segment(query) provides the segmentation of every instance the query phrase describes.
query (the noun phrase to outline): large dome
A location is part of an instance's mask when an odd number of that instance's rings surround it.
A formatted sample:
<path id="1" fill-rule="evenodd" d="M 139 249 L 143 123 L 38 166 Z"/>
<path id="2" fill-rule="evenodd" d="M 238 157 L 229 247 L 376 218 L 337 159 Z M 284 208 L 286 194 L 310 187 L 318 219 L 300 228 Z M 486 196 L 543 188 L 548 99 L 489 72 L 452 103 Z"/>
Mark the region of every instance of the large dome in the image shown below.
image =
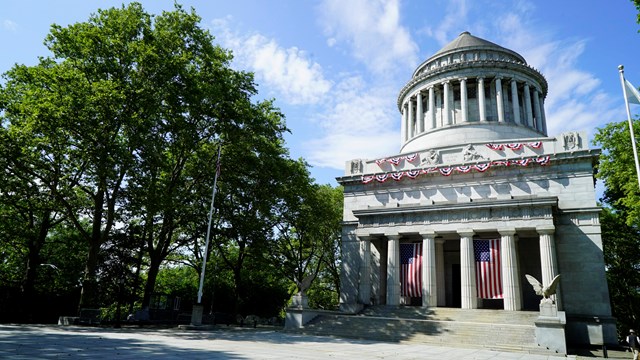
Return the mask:
<path id="1" fill-rule="evenodd" d="M 540 137 L 547 134 L 544 113 L 544 102 L 547 92 L 547 83 L 542 74 L 528 65 L 523 57 L 517 53 L 486 40 L 473 36 L 468 32 L 464 32 L 417 67 L 411 79 L 401 90 L 398 99 L 398 106 L 402 116 L 401 152 L 405 153 L 430 148 L 466 143 Z"/>

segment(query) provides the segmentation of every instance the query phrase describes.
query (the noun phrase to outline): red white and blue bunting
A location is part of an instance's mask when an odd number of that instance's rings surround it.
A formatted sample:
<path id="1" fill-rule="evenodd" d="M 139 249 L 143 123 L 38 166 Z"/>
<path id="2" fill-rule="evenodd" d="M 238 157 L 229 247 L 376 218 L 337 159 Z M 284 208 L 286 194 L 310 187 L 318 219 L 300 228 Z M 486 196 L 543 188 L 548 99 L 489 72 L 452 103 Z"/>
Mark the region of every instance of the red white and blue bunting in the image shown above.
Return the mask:
<path id="1" fill-rule="evenodd" d="M 418 155 L 419 154 L 415 153 L 409 155 L 390 158 L 384 158 L 375 160 L 376 164 L 380 166 L 381 166 L 386 163 L 390 163 L 397 166 L 398 165 L 404 160 L 408 161 L 409 162 L 413 162 L 418 159 Z"/>
<path id="2" fill-rule="evenodd" d="M 550 160 L 550 156 L 546 156 L 522 159 L 504 160 L 497 160 L 485 163 L 467 165 L 435 167 L 431 167 L 422 169 L 415 169 L 404 171 L 400 171 L 392 173 L 388 173 L 362 176 L 362 182 L 365 184 L 372 182 L 373 180 L 382 183 L 391 178 L 396 181 L 400 180 L 405 176 L 411 179 L 416 179 L 419 175 L 437 172 L 444 176 L 448 176 L 452 175 L 454 171 L 460 173 L 467 173 L 473 170 L 480 172 L 486 172 L 490 167 L 497 166 L 527 166 L 532 163 L 535 163 L 541 166 L 549 164 Z"/>
<path id="3" fill-rule="evenodd" d="M 516 143 L 498 144 L 490 143 L 486 144 L 487 147 L 493 150 L 502 150 L 506 148 L 513 150 L 519 150 L 523 148 L 523 146 L 527 146 L 531 148 L 537 149 L 541 147 L 543 142 L 539 141 L 535 141 L 537 142 L 520 143 Z"/>

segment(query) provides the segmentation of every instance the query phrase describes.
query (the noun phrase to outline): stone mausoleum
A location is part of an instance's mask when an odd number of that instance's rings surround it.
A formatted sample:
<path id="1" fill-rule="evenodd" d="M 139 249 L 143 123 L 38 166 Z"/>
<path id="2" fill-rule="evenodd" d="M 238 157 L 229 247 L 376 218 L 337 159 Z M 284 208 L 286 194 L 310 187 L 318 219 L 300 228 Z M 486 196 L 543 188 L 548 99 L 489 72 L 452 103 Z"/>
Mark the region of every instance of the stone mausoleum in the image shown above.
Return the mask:
<path id="1" fill-rule="evenodd" d="M 440 307 L 468 309 L 501 309 L 505 311 L 541 311 L 541 300 L 524 277 L 527 273 L 547 286 L 557 274 L 561 275 L 554 301 L 558 311 L 566 316 L 565 330 L 567 343 L 588 344 L 617 343 L 605 272 L 599 215 L 594 186 L 594 166 L 600 150 L 590 148 L 584 132 L 569 132 L 549 137 L 544 105 L 548 87 L 545 77 L 516 52 L 464 32 L 419 66 L 399 94 L 397 103 L 401 118 L 400 151 L 385 158 L 352 160 L 347 162 L 344 176 L 337 179 L 344 188 L 344 210 L 340 306 L 343 312 L 356 313 L 367 305 Z M 489 284 L 479 264 L 478 245 L 483 239 L 495 242 L 493 283 Z M 408 264 L 419 270 L 414 279 L 407 279 L 404 273 Z M 419 291 L 407 291 L 405 283 L 412 281 Z M 412 264 L 403 252 L 415 251 Z M 496 286 L 497 291 L 480 291 L 480 287 Z"/>

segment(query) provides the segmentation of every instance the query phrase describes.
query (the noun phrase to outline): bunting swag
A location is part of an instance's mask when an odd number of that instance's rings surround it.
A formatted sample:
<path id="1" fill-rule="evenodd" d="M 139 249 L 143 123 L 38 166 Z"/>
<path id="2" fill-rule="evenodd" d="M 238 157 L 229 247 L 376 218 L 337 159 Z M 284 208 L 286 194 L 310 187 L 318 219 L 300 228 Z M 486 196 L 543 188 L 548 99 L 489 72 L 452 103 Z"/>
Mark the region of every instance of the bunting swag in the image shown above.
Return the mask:
<path id="1" fill-rule="evenodd" d="M 521 143 L 517 143 L 499 144 L 490 143 L 486 144 L 487 147 L 493 150 L 502 150 L 506 148 L 513 150 L 520 150 L 525 145 L 531 148 L 537 149 L 541 147 L 542 146 L 542 142 L 540 141 L 536 141 L 538 142 Z"/>
<path id="2" fill-rule="evenodd" d="M 502 278 L 501 273 L 500 248 L 500 240 L 496 239 L 490 240 L 473 240 L 475 260 L 477 296 L 483 299 L 499 299 L 503 298 Z"/>
<path id="3" fill-rule="evenodd" d="M 405 160 L 409 162 L 413 162 L 418 159 L 418 153 L 408 155 L 390 158 L 384 158 L 375 160 L 376 164 L 382 167 L 382 165 L 386 163 L 390 163 L 397 166 L 401 161 Z"/>
<path id="4" fill-rule="evenodd" d="M 400 244 L 400 256 L 401 270 L 400 274 L 401 286 L 401 296 L 412 297 L 422 297 L 422 243 L 407 243 L 405 244 Z"/>
<path id="5" fill-rule="evenodd" d="M 480 172 L 484 172 L 493 166 L 510 166 L 514 165 L 521 166 L 527 166 L 532 163 L 542 166 L 549 164 L 550 160 L 550 156 L 546 156 L 520 159 L 506 160 L 496 160 L 491 162 L 469 165 L 462 165 L 451 167 L 446 166 L 442 167 L 432 167 L 421 169 L 415 169 L 404 171 L 371 175 L 362 175 L 362 183 L 366 184 L 376 180 L 382 183 L 391 178 L 397 181 L 401 180 L 405 176 L 411 179 L 414 179 L 423 174 L 434 173 L 439 173 L 444 176 L 451 176 L 455 170 L 460 173 L 467 173 L 473 170 Z"/>

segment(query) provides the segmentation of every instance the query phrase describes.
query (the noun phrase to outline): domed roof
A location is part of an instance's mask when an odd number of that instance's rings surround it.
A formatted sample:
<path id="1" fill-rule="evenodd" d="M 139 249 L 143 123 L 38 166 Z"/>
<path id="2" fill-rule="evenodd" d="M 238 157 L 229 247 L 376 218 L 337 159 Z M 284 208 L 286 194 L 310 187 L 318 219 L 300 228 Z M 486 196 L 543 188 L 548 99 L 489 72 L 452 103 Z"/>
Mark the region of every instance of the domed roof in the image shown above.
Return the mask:
<path id="1" fill-rule="evenodd" d="M 446 45 L 416 68 L 414 76 L 421 72 L 424 67 L 428 64 L 439 58 L 445 57 L 451 54 L 472 50 L 476 50 L 506 54 L 509 58 L 526 65 L 526 60 L 519 54 L 511 50 L 486 40 L 472 35 L 469 31 L 464 31 L 455 39 Z"/>

